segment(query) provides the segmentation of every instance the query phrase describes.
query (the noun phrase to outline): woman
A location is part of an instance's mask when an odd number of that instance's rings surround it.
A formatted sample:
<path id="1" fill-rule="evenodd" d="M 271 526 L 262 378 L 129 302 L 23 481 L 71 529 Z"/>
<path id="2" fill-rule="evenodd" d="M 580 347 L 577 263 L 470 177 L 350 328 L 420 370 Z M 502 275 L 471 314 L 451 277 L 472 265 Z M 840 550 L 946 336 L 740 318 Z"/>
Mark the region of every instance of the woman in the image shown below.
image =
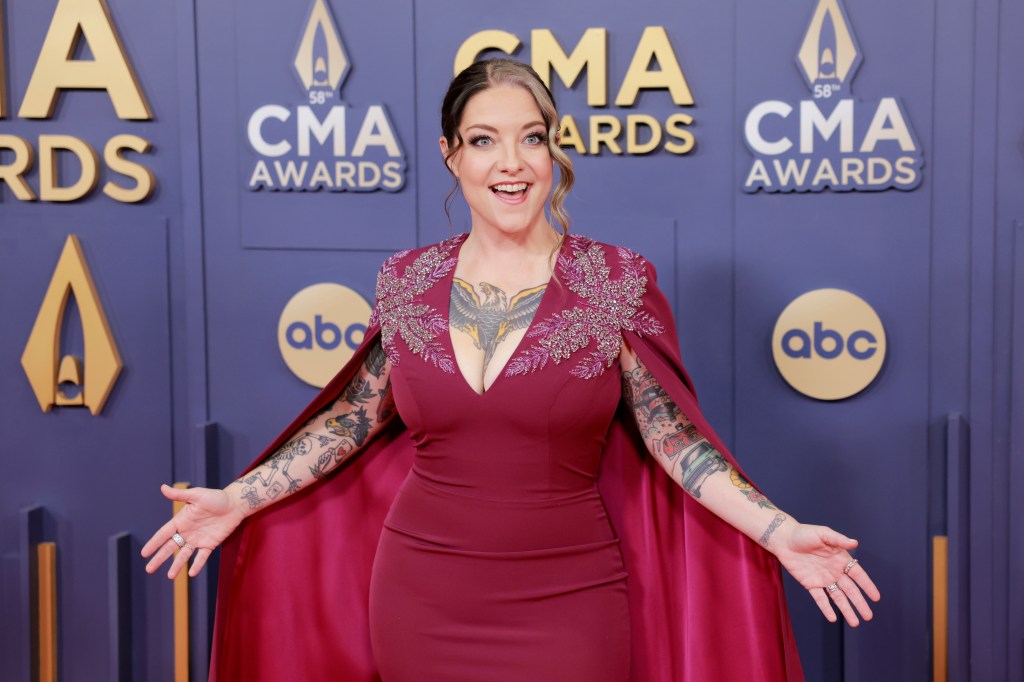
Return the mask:
<path id="1" fill-rule="evenodd" d="M 833 603 L 852 626 L 872 615 L 864 596 L 880 598 L 867 573 L 848 553 L 857 543 L 827 528 L 800 524 L 779 510 L 748 482 L 701 414 L 679 359 L 673 319 L 648 262 L 631 252 L 570 234 L 562 203 L 573 179 L 571 163 L 558 146 L 558 118 L 550 92 L 530 68 L 508 59 L 475 63 L 454 79 L 443 102 L 441 152 L 473 214 L 471 233 L 388 258 L 378 276 L 377 303 L 363 344 L 351 361 L 244 476 L 222 490 L 162 490 L 187 505 L 142 548 L 151 573 L 177 550 L 168 574 L 172 578 L 193 557 L 189 575 L 197 575 L 215 547 L 225 541 L 211 676 L 220 679 L 360 679 L 409 680 L 634 680 L 801 679 L 778 573 L 779 561 L 804 586 L 830 622 L 836 620 Z M 309 487 L 348 461 L 326 486 Z M 650 472 L 657 463 L 677 486 Z M 544 216 L 549 196 L 557 232 Z"/>

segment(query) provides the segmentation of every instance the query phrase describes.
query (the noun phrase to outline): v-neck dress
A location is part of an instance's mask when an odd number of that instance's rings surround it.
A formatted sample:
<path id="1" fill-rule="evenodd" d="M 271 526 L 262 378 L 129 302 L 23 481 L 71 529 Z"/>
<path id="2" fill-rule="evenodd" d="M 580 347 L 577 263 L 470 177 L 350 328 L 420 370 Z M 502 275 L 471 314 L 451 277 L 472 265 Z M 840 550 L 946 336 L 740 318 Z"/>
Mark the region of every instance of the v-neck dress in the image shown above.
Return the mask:
<path id="1" fill-rule="evenodd" d="M 576 236 L 568 238 L 529 331 L 489 391 L 478 396 L 458 372 L 448 333 L 449 295 L 462 237 L 394 255 L 378 276 L 376 303 L 363 343 L 336 376 L 252 463 L 250 470 L 273 454 L 339 398 L 379 342 L 388 356 L 400 416 L 327 480 L 250 517 L 222 545 L 210 678 L 216 681 L 477 682 L 703 682 L 710 680 L 803 681 L 777 559 L 673 484 L 639 439 L 629 410 L 615 408 L 620 394 L 617 357 L 625 339 L 667 395 L 735 468 L 740 466 L 703 416 L 682 361 L 672 311 L 652 265 L 626 249 Z"/>
<path id="2" fill-rule="evenodd" d="M 552 278 L 530 327 L 503 371 L 483 395 L 473 391 L 455 364 L 446 312 L 461 236 L 445 242 L 414 271 L 394 272 L 396 293 L 378 292 L 378 315 L 391 365 L 391 381 L 397 408 L 416 448 L 414 463 L 387 516 L 374 563 L 370 591 L 370 633 L 384 682 L 485 680 L 622 682 L 629 679 L 630 634 L 627 577 L 617 539 L 597 488 L 598 469 L 608 430 L 621 396 L 616 347 L 582 378 L 578 363 L 558 361 L 559 343 L 536 344 L 569 313 L 593 313 L 572 289 L 572 253 L 585 253 L 590 242 L 574 236 L 561 248 L 559 278 Z M 579 272 L 581 286 L 589 275 Z"/>

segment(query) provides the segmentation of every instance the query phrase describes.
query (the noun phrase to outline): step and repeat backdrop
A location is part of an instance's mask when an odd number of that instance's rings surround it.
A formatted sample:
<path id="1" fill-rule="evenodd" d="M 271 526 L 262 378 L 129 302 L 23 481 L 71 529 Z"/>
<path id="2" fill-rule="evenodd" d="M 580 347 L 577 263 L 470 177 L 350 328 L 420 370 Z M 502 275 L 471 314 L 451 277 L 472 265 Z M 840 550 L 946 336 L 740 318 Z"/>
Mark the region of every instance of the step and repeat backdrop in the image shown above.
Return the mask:
<path id="1" fill-rule="evenodd" d="M 1014 532 L 1008 486 L 1024 477 L 1013 461 L 1013 390 L 1024 389 L 1012 336 L 1020 256 L 1023 86 L 1011 65 L 1024 56 L 1013 38 L 1024 26 L 1021 8 L 911 0 L 784 0 L 772 3 L 645 0 L 616 4 L 523 2 L 506 8 L 462 0 L 315 0 L 200 3 L 110 0 L 0 0 L 0 421 L 3 651 L 12 679 L 205 679 L 215 583 L 208 574 L 187 585 L 144 574 L 137 551 L 171 512 L 159 484 L 225 485 L 350 357 L 366 331 L 379 264 L 392 253 L 470 229 L 468 211 L 458 197 L 448 218 L 443 205 L 452 185 L 438 147 L 440 101 L 452 76 L 477 58 L 508 55 L 532 65 L 553 90 L 561 114 L 562 146 L 576 164 L 577 185 L 567 203 L 575 232 L 632 248 L 650 259 L 676 312 L 684 355 L 706 411 L 756 481 L 799 520 L 830 525 L 861 540 L 859 556 L 885 594 L 875 621 L 856 631 L 828 624 L 796 583 L 786 584 L 804 666 L 810 680 L 929 679 L 934 669 L 1021 680 L 1009 653 L 1024 634 L 1020 617 L 985 597 L 998 585 L 1021 597 L 1006 577 L 1024 564 L 1022 553 L 966 532 L 982 516 L 997 534 Z M 968 571 L 969 552 L 997 567 L 991 575 Z M 968 471 L 979 472 L 989 488 L 972 488 Z"/>

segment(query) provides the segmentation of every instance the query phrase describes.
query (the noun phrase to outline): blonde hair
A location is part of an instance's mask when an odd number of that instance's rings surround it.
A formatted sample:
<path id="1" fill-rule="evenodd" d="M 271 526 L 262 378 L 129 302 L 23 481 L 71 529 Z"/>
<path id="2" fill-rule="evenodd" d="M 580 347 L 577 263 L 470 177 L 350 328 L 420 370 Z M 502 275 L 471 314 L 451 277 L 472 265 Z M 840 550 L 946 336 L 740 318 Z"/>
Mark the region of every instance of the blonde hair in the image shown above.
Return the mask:
<path id="1" fill-rule="evenodd" d="M 473 96 L 490 88 L 498 86 L 516 86 L 527 90 L 533 97 L 541 113 L 547 132 L 547 147 L 551 157 L 559 169 L 559 179 L 550 199 L 551 213 L 561 229 L 561 238 L 555 252 L 569 232 L 570 222 L 568 213 L 564 206 L 565 199 L 573 184 L 575 177 L 572 162 L 558 144 L 559 118 L 551 91 L 529 65 L 511 59 L 499 58 L 476 62 L 458 74 L 452 81 L 442 103 L 441 114 L 442 133 L 449 147 L 444 159 L 446 166 L 453 175 L 450 162 L 464 144 L 459 128 L 465 107 Z M 459 187 L 457 176 L 455 185 L 445 200 L 445 211 L 450 220 L 450 205 Z"/>

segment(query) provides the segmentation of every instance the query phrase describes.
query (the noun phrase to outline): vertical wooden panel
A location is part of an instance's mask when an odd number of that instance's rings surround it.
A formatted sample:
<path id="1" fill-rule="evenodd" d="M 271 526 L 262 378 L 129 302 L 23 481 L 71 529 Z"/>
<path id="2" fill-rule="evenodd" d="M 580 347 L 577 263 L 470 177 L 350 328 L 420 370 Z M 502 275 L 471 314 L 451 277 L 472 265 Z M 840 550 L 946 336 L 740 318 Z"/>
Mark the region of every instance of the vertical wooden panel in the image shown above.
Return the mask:
<path id="1" fill-rule="evenodd" d="M 182 570 L 174 580 L 174 682 L 189 682 L 189 655 L 190 651 L 189 630 L 189 591 L 187 570 Z M 175 501 L 172 508 L 175 514 L 183 507 L 183 503 Z M 173 484 L 175 488 L 184 489 L 189 487 L 188 483 L 180 482 Z"/>
<path id="2" fill-rule="evenodd" d="M 38 592 L 38 640 L 39 644 L 38 673 L 38 682 L 56 682 L 58 678 L 57 671 L 57 589 L 56 562 L 56 544 L 51 541 L 37 544 Z"/>
<path id="3" fill-rule="evenodd" d="M 933 646 L 933 682 L 945 682 L 948 678 L 947 659 L 948 630 L 948 537 L 935 535 L 932 539 L 932 584 L 933 588 L 932 601 L 933 620 L 932 624 Z"/>

